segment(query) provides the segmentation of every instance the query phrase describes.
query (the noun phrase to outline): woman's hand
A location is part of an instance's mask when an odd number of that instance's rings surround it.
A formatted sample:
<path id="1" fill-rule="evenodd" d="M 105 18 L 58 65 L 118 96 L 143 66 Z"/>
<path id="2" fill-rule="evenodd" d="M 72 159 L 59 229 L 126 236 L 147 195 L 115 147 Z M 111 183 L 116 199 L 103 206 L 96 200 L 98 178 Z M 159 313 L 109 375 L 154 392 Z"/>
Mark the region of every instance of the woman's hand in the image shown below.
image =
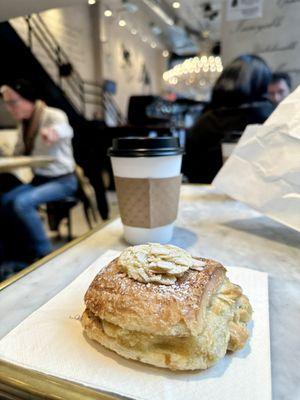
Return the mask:
<path id="1" fill-rule="evenodd" d="M 43 141 L 47 146 L 51 146 L 56 143 L 59 139 L 59 136 L 56 130 L 52 128 L 42 128 L 41 131 L 41 136 Z"/>

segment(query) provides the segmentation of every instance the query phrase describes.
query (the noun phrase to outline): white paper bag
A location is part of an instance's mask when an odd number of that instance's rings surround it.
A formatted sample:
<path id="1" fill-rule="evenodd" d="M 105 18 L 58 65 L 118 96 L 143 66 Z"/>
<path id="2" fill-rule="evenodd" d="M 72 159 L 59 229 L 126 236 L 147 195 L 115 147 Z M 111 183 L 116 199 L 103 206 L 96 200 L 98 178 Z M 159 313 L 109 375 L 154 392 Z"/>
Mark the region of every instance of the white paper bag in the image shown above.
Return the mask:
<path id="1" fill-rule="evenodd" d="M 230 196 L 251 206 L 266 215 L 300 232 L 300 86 L 281 103 L 263 125 L 249 125 L 245 131 L 234 151 L 214 180 L 213 185 Z"/>

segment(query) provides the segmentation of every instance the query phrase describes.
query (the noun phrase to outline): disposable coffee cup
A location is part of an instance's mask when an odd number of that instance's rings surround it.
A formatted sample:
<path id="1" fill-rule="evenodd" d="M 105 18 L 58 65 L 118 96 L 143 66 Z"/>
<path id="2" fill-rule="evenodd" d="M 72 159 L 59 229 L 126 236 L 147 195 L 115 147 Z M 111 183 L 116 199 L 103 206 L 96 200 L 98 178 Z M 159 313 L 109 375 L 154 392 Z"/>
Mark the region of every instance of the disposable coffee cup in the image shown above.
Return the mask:
<path id="1" fill-rule="evenodd" d="M 131 244 L 140 244 L 148 242 L 168 243 L 172 239 L 174 225 L 177 215 L 181 181 L 181 167 L 183 150 L 180 146 L 178 138 L 168 137 L 149 138 L 143 137 L 127 137 L 114 139 L 113 144 L 108 153 L 111 159 L 121 218 L 123 224 L 125 240 Z"/>

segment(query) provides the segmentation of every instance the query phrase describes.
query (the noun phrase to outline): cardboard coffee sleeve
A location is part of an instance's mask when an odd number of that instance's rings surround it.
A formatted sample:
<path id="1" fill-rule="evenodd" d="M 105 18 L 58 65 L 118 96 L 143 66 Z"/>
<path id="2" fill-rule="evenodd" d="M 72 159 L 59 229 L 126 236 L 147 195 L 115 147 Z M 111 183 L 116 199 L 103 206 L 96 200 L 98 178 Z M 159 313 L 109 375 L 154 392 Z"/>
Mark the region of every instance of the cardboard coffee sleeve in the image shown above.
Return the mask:
<path id="1" fill-rule="evenodd" d="M 115 176 L 115 182 L 121 218 L 124 225 L 129 226 L 143 228 L 155 228 L 170 224 L 176 220 L 178 209 L 178 203 L 181 181 L 181 175 L 179 176 L 164 178 L 130 178 Z"/>

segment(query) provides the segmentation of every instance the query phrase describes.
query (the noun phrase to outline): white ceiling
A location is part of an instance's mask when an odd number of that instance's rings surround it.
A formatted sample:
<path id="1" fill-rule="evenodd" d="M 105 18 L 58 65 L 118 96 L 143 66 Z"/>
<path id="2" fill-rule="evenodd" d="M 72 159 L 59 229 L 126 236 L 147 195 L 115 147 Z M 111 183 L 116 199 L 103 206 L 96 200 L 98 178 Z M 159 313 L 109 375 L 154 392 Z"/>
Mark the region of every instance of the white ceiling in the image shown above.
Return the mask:
<path id="1" fill-rule="evenodd" d="M 143 34 L 160 43 L 162 48 L 166 48 L 180 55 L 196 53 L 202 50 L 208 50 L 215 42 L 220 40 L 221 10 L 223 0 L 180 0 L 181 6 L 178 10 L 172 7 L 173 0 L 149 0 L 148 2 L 157 5 L 162 9 L 175 21 L 175 25 L 171 27 L 167 24 L 147 6 L 147 0 L 97 0 L 102 3 L 103 7 L 109 7 L 114 10 L 114 15 L 118 18 L 125 18 L 131 26 L 136 28 Z M 87 3 L 87 0 L 0 0 L 0 21 L 4 21 L 14 17 L 21 16 L 54 8 L 64 7 L 82 3 Z M 138 11 L 134 13 L 129 12 L 131 3 L 138 6 Z M 161 33 L 158 34 L 153 32 L 153 27 L 159 27 Z M 147 25 L 139 23 L 139 20 L 144 21 L 149 21 Z"/>
<path id="2" fill-rule="evenodd" d="M 221 11 L 223 0 L 179 0 L 181 7 L 178 9 L 172 9 L 176 14 L 184 23 L 187 27 L 193 31 L 198 32 L 201 36 L 201 32 L 205 31 L 209 31 L 209 37 L 216 41 L 220 39 Z M 171 8 L 173 0 L 164 0 Z"/>
<path id="3" fill-rule="evenodd" d="M 180 0 L 181 6 L 178 10 L 172 7 L 173 0 L 100 0 L 105 8 L 111 8 L 116 18 L 125 18 L 131 27 L 137 28 L 142 35 L 151 36 L 151 40 L 155 40 L 163 47 L 175 52 L 180 55 L 184 55 L 196 53 L 202 50 L 209 50 L 213 46 L 215 42 L 220 40 L 220 33 L 222 0 Z M 171 27 L 149 7 L 149 3 L 159 6 L 169 16 L 175 21 L 175 25 Z M 138 5 L 138 11 L 134 13 L 126 12 L 129 4 L 129 10 L 132 3 Z M 160 27 L 161 33 L 155 35 L 152 31 L 151 26 Z M 139 21 L 144 21 L 149 20 L 148 24 L 139 24 Z"/>

